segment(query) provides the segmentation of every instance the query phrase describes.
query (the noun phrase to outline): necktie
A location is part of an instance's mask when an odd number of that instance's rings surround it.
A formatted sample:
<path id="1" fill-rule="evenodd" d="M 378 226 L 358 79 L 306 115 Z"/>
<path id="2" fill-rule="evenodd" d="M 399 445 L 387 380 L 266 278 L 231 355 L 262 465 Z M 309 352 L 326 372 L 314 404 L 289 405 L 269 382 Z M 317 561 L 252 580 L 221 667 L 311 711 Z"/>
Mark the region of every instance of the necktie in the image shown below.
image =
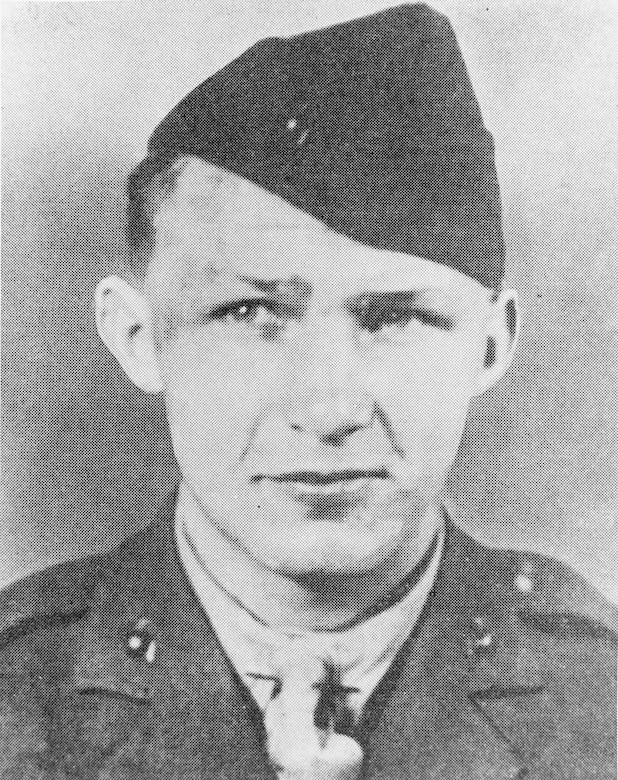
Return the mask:
<path id="1" fill-rule="evenodd" d="M 339 714 L 344 710 L 345 689 L 338 686 L 333 668 L 317 657 L 287 650 L 285 657 L 279 659 L 279 678 L 281 682 L 275 689 L 273 697 L 266 708 L 264 718 L 267 735 L 267 747 L 271 762 L 277 773 L 279 780 L 356 780 L 360 772 L 363 756 L 361 746 L 349 736 L 335 731 Z"/>

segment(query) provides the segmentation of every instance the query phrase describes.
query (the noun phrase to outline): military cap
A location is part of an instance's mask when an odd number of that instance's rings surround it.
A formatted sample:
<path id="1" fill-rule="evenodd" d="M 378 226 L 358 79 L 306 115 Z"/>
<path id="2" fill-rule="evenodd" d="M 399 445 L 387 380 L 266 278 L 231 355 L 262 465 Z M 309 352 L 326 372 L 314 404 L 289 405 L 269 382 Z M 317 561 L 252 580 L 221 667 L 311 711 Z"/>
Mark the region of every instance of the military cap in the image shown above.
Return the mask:
<path id="1" fill-rule="evenodd" d="M 485 127 L 463 58 L 449 20 L 424 4 L 410 4 L 293 37 L 263 39 L 195 88 L 163 119 L 149 140 L 149 155 L 172 158 L 180 154 L 196 155 L 277 195 L 338 232 L 368 246 L 420 256 L 457 269 L 493 289 L 499 286 L 503 275 L 504 259 L 500 203 L 492 137 Z"/>

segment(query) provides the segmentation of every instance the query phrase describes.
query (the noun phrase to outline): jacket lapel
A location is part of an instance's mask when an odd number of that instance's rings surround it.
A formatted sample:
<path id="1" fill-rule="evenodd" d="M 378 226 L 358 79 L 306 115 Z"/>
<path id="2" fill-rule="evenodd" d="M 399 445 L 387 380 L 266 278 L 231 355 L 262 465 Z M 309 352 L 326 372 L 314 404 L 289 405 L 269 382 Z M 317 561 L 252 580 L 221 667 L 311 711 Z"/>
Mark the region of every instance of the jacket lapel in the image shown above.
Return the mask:
<path id="1" fill-rule="evenodd" d="M 533 649 L 526 647 L 508 607 L 508 587 L 490 590 L 495 577 L 482 548 L 449 523 L 446 547 L 438 577 L 423 616 L 396 661 L 368 703 L 358 734 L 366 745 L 366 778 L 464 778 L 472 780 L 528 777 L 531 764 L 555 728 L 550 703 L 544 699 L 544 689 Z"/>
<path id="2" fill-rule="evenodd" d="M 233 780 L 273 780 L 264 751 L 261 719 L 251 698 L 237 678 L 184 575 L 176 553 L 171 520 L 173 506 L 171 502 L 154 527 L 125 545 L 111 574 L 100 584 L 94 605 L 87 617 L 73 677 L 73 706 L 97 713 L 95 718 L 80 717 L 80 734 L 73 734 L 75 762 L 98 767 L 93 777 L 135 778 L 140 777 Z"/>

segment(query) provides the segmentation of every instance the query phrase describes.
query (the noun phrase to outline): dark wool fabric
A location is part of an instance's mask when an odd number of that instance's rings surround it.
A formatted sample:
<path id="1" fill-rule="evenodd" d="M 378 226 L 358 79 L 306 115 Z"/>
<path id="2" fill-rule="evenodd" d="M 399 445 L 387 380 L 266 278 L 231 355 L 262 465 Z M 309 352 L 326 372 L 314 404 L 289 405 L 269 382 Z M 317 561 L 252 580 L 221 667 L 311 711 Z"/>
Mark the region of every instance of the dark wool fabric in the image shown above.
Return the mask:
<path id="1" fill-rule="evenodd" d="M 452 27 L 446 18 L 423 4 L 397 6 L 381 13 L 286 39 L 263 39 L 197 87 L 172 110 L 153 133 L 149 146 L 150 155 L 170 158 L 183 153 L 196 155 L 267 189 L 341 233 L 367 245 L 423 257 L 455 268 L 491 288 L 498 287 L 503 276 L 504 260 L 500 202 L 492 138 L 485 127 Z"/>
<path id="2" fill-rule="evenodd" d="M 277 780 L 268 760 L 262 716 L 225 654 L 184 573 L 175 546 L 173 527 L 175 499 L 171 497 L 156 522 L 109 553 L 65 564 L 34 575 L 0 592 L 0 779 L 13 780 Z M 434 586 L 419 622 L 365 706 L 354 735 L 364 749 L 362 780 L 616 780 L 616 657 L 616 611 L 568 568 L 550 559 L 526 553 L 488 549 L 467 536 L 449 521 L 443 558 Z M 533 587 L 517 587 L 524 570 Z"/>

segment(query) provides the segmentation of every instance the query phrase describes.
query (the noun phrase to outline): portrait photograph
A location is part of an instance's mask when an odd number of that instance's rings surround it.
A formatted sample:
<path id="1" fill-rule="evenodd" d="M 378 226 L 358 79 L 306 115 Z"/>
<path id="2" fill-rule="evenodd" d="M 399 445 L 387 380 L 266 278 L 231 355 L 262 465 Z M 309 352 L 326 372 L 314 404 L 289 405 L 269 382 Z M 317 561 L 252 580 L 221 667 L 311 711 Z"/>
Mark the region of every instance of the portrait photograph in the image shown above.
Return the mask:
<path id="1" fill-rule="evenodd" d="M 524 780 L 616 780 L 618 574 L 617 4 L 594 0 L 571 4 L 540 0 L 431 0 L 427 3 L 314 0 L 97 0 L 2 3 L 2 517 L 0 524 L 0 780 Z"/>

